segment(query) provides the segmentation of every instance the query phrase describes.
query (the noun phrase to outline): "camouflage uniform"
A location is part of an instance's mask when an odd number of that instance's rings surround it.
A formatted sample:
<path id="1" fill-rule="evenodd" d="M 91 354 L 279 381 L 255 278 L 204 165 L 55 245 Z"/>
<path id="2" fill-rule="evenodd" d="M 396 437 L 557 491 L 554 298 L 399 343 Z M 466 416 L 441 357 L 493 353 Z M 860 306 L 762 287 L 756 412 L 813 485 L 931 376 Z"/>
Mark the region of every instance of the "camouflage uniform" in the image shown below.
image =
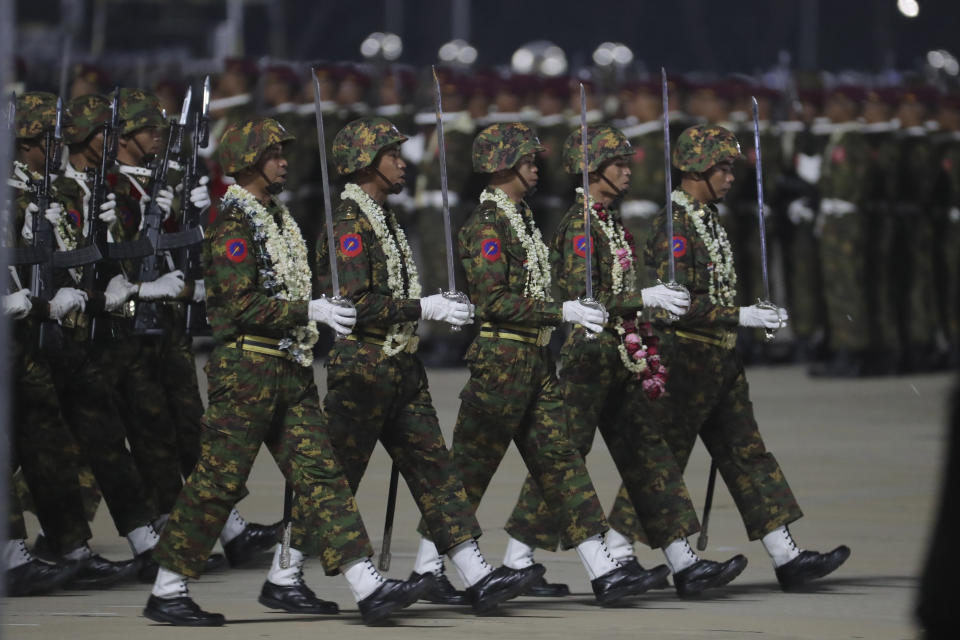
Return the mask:
<path id="1" fill-rule="evenodd" d="M 209 383 L 209 405 L 203 417 L 200 459 L 179 496 L 152 556 L 163 568 L 197 578 L 233 506 L 239 498 L 261 445 L 265 443 L 294 490 L 292 545 L 306 554 L 319 556 L 327 573 L 334 574 L 342 564 L 372 556 L 372 549 L 347 481 L 333 452 L 309 362 L 313 355 L 292 345 L 281 351 L 284 338 L 293 339 L 293 331 L 307 323 L 308 300 L 283 300 L 274 291 L 275 282 L 263 273 L 272 269 L 272 262 L 264 247 L 265 239 L 255 232 L 246 205 L 236 199 L 225 199 L 219 217 L 210 225 L 203 245 L 208 314 L 217 344 L 206 367 Z M 256 162 L 262 150 L 292 138 L 280 125 L 270 119 L 257 119 L 229 127 L 220 141 L 220 157 L 225 170 L 231 174 Z M 303 243 L 298 229 L 285 227 L 281 230 L 295 244 Z M 277 218 L 282 210 L 273 198 L 266 209 Z"/>
<path id="2" fill-rule="evenodd" d="M 458 252 L 467 276 L 469 298 L 476 304 L 476 319 L 483 322 L 479 336 L 474 339 L 465 356 L 471 375 L 460 394 L 461 405 L 453 438 L 453 455 L 471 503 L 476 509 L 511 440 L 516 444 L 554 519 L 550 530 L 559 532 L 561 548 L 568 549 L 608 528 L 582 457 L 568 435 L 568 421 L 553 358 L 546 345 L 551 329 L 562 321 L 562 304 L 524 295 L 526 251 L 504 213 L 490 200 L 477 206 L 458 235 Z M 522 155 L 542 149 L 532 131 L 524 125 L 517 123 L 487 127 L 474 142 L 474 169 L 488 173 L 514 166 Z M 531 210 L 522 200 L 516 207 L 531 234 L 536 228 Z M 507 527 L 508 534 L 530 545 L 537 543 L 524 531 Z"/>
<path id="3" fill-rule="evenodd" d="M 620 210 L 624 225 L 634 237 L 635 246 L 639 251 L 645 245 L 650 229 L 652 218 L 662 213 L 663 207 L 660 203 L 664 198 L 664 145 L 662 123 L 656 120 L 620 127 L 633 148 L 631 185 L 620 206 Z"/>
<path id="4" fill-rule="evenodd" d="M 663 357 L 670 365 L 670 394 L 658 401 L 669 420 L 659 425 L 680 469 L 684 469 L 698 434 L 708 450 L 736 504 L 750 540 L 757 539 L 780 526 L 799 519 L 802 514 L 775 458 L 765 448 L 755 420 L 742 362 L 734 349 L 740 308 L 713 303 L 709 291 L 714 270 L 722 266 L 713 264 L 705 242 L 699 234 L 684 207 L 674 202 L 674 239 L 668 246 L 664 221 L 658 218 L 644 256 L 649 279 L 667 279 L 667 247 L 674 251 L 676 280 L 691 293 L 691 307 L 684 316 L 664 330 Z M 694 127 L 681 134 L 673 153 L 673 164 L 683 171 L 704 172 L 721 159 L 740 153 L 733 134 L 719 127 Z M 704 212 L 703 225 L 715 241 L 724 235 L 714 205 L 693 202 L 693 206 Z"/>
<path id="5" fill-rule="evenodd" d="M 937 178 L 934 199 L 935 218 L 938 224 L 936 236 L 944 239 L 939 253 L 940 291 L 940 318 L 950 344 L 954 366 L 960 363 L 960 134 L 956 131 L 944 131 L 937 138 L 936 160 L 937 164 Z M 945 104 L 940 108 L 958 109 L 957 98 L 948 98 L 953 102 Z"/>

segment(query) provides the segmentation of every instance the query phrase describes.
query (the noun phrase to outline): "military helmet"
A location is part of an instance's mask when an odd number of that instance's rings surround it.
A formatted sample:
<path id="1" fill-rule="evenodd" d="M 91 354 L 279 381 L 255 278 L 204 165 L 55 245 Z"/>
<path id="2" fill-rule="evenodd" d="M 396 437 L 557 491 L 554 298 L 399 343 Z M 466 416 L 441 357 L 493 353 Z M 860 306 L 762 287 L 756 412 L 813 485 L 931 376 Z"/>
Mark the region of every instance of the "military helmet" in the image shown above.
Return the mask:
<path id="1" fill-rule="evenodd" d="M 350 122 L 334 136 L 332 147 L 332 154 L 334 166 L 338 175 L 342 176 L 351 174 L 372 164 L 382 149 L 391 144 L 404 142 L 408 139 L 388 119 L 381 117 L 365 117 Z"/>
<path id="2" fill-rule="evenodd" d="M 726 128 L 715 125 L 696 125 L 683 131 L 678 138 L 672 152 L 672 165 L 683 172 L 698 173 L 705 172 L 722 161 L 727 159 L 739 157 L 741 153 L 739 144 L 734 134 Z"/>
<path id="3" fill-rule="evenodd" d="M 44 92 L 27 92 L 17 97 L 15 106 L 16 110 L 14 124 L 15 137 L 26 139 L 35 138 L 41 135 L 48 129 L 52 129 L 56 123 L 56 110 L 57 96 Z"/>
<path id="4" fill-rule="evenodd" d="M 257 163 L 262 153 L 271 146 L 292 141 L 296 138 L 274 119 L 259 117 L 230 124 L 222 134 L 218 147 L 219 160 L 225 174 L 234 175 L 240 171 Z"/>
<path id="5" fill-rule="evenodd" d="M 82 142 L 95 133 L 98 128 L 108 123 L 111 117 L 111 100 L 104 96 L 96 93 L 72 98 L 67 105 L 64 132 L 64 139 L 67 144 L 73 144 Z"/>
<path id="6" fill-rule="evenodd" d="M 588 160 L 588 172 L 596 171 L 606 162 L 626 156 L 633 156 L 633 149 L 629 142 L 622 132 L 614 127 L 606 124 L 587 127 Z M 582 170 L 583 161 L 581 128 L 577 127 L 565 140 L 562 150 L 562 160 L 565 171 L 572 174 L 579 174 Z"/>
<path id="7" fill-rule="evenodd" d="M 474 171 L 481 173 L 490 173 L 513 168 L 523 156 L 545 150 L 533 129 L 519 122 L 493 124 L 482 130 L 474 139 L 472 154 Z"/>
<path id="8" fill-rule="evenodd" d="M 139 89 L 122 88 L 119 94 L 119 116 L 122 122 L 120 135 L 128 135 L 140 129 L 153 126 L 162 127 L 167 125 L 159 101 L 156 96 Z"/>

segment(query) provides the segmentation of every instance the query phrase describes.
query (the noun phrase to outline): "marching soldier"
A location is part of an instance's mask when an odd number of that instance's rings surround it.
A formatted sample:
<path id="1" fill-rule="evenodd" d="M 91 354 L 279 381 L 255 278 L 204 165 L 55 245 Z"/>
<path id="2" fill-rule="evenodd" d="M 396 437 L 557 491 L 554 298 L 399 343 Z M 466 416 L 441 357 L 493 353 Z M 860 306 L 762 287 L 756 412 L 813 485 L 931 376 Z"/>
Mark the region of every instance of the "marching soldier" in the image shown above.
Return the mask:
<path id="1" fill-rule="evenodd" d="M 940 278 L 941 322 L 946 331 L 950 347 L 950 364 L 955 367 L 960 366 L 960 97 L 954 95 L 942 96 L 937 116 L 941 130 L 936 138 L 936 148 L 937 178 L 934 197 L 935 217 L 938 223 L 936 237 L 944 239 L 940 253 L 939 266 Z"/>
<path id="2" fill-rule="evenodd" d="M 265 443 L 295 491 L 289 559 L 279 547 L 258 601 L 271 608 L 304 613 L 338 613 L 338 605 L 318 599 L 302 580 L 304 554 L 318 555 L 327 574 L 344 573 L 365 622 L 372 623 L 415 601 L 430 585 L 429 581 L 404 582 L 384 579 L 369 559 L 373 552 L 348 483 L 330 443 L 312 372 L 313 348 L 318 336 L 317 321 L 348 334 L 355 321 L 355 312 L 322 298 L 311 300 L 312 281 L 303 240 L 288 210 L 274 196 L 282 190 L 287 167 L 282 147 L 293 139 L 274 119 L 258 118 L 230 125 L 220 140 L 219 153 L 224 170 L 236 180 L 223 199 L 220 216 L 209 226 L 204 247 L 207 310 L 216 343 L 207 366 L 210 402 L 203 418 L 201 458 L 177 499 L 153 556 L 161 566 L 143 615 L 155 621 L 188 626 L 221 626 L 224 616 L 204 611 L 188 596 L 187 579 L 199 577 L 207 557 L 241 493 L 261 444 Z"/>
<path id="3" fill-rule="evenodd" d="M 673 166 L 682 173 L 680 187 L 673 192 L 674 233 L 671 244 L 667 242 L 664 220 L 655 221 L 655 232 L 644 253 L 650 278 L 667 278 L 667 250 L 674 251 L 676 280 L 691 292 L 690 311 L 664 330 L 664 357 L 670 364 L 670 395 L 659 400 L 668 419 L 660 427 L 681 468 L 685 467 L 697 435 L 703 441 L 733 497 L 751 540 L 760 539 L 771 557 L 779 583 L 785 591 L 832 572 L 847 559 L 851 550 L 843 545 L 826 554 L 799 549 L 786 526 L 803 516 L 774 456 L 766 451 L 754 418 L 743 366 L 735 349 L 737 326 L 775 330 L 784 326 L 787 311 L 762 305 L 738 306 L 736 273 L 731 246 L 718 219 L 715 203 L 726 195 L 733 181 L 733 163 L 741 154 L 736 137 L 724 127 L 700 125 L 685 130 L 679 137 L 672 156 Z M 663 548 L 675 576 L 700 560 L 683 536 Z"/>
<path id="4" fill-rule="evenodd" d="M 492 568 L 483 558 L 476 541 L 481 531 L 441 433 L 423 367 L 417 355 L 417 320 L 434 320 L 460 326 L 472 323 L 472 304 L 435 294 L 421 298 L 419 277 L 406 236 L 392 213 L 384 207 L 387 195 L 403 188 L 406 165 L 398 149 L 407 138 L 382 116 L 357 119 L 336 134 L 332 147 L 335 171 L 347 181 L 333 219 L 341 294 L 356 304 L 358 326 L 354 333 L 335 343 L 329 354 L 325 407 L 332 444 L 344 466 L 352 490 L 356 490 L 378 439 L 385 447 L 413 493 L 435 545 L 452 560 L 468 588 L 466 594 L 450 595 L 449 582 L 438 572 L 442 592 L 426 596 L 433 599 L 454 598 L 461 603 L 469 602 L 477 612 L 488 612 L 500 602 L 518 595 L 543 572 L 532 569 Z M 320 242 L 319 266 L 329 264 L 328 243 Z M 416 571 L 411 580 L 433 575 L 435 571 Z M 323 289 L 330 289 L 328 274 L 320 279 Z"/>
<path id="5" fill-rule="evenodd" d="M 550 256 L 524 197 L 539 181 L 535 155 L 543 150 L 533 130 L 520 122 L 491 125 L 479 133 L 473 144 L 473 170 L 490 176 L 479 205 L 458 234 L 458 249 L 467 277 L 470 298 L 476 303 L 476 315 L 483 322 L 465 357 L 472 375 L 460 394 L 461 404 L 453 439 L 453 455 L 472 507 L 476 509 L 511 440 L 515 442 L 554 519 L 553 528 L 559 531 L 561 548 L 575 548 L 585 567 L 598 602 L 607 605 L 645 591 L 662 579 L 663 573 L 624 566 L 610 556 L 602 535 L 609 529 L 582 457 L 567 435 L 568 421 L 552 355 L 546 346 L 553 328 L 564 322 L 578 323 L 593 333 L 601 333 L 607 313 L 576 300 L 554 301 L 551 295 Z M 504 563 L 512 568 L 541 567 L 529 553 L 518 554 L 509 545 Z M 418 567 L 432 563 L 427 546 L 421 545 L 417 560 Z M 508 524 L 507 530 L 513 539 L 527 538 Z"/>

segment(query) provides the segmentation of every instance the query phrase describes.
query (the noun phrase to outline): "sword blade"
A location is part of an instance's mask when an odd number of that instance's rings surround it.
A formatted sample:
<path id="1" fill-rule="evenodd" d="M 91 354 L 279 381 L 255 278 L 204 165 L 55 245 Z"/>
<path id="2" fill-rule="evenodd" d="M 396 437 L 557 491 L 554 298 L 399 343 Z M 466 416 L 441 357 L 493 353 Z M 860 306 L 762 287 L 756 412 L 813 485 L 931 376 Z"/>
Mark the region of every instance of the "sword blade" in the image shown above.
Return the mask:
<path id="1" fill-rule="evenodd" d="M 442 215 L 444 231 L 448 284 L 448 291 L 452 292 L 456 290 L 451 223 L 448 199 L 448 183 L 444 132 L 443 125 L 442 97 L 435 65 L 432 69 L 434 81 L 435 95 L 437 137 L 440 169 L 442 208 Z"/>
<path id="2" fill-rule="evenodd" d="M 592 268 L 591 219 L 589 201 L 589 162 L 586 95 L 584 85 L 580 82 L 580 108 L 581 140 L 583 160 L 582 169 L 582 180 L 584 211 L 584 228 L 585 246 L 584 250 L 586 271 L 585 280 L 585 295 L 588 300 L 593 300 Z"/>
<path id="3" fill-rule="evenodd" d="M 327 241 L 331 272 L 332 292 L 332 297 L 340 297 L 340 290 L 336 251 L 336 245 L 334 237 L 333 215 L 331 203 L 323 120 L 320 104 L 321 98 L 319 80 L 316 74 L 315 69 L 311 68 L 314 84 L 316 122 L 321 164 L 321 175 L 324 198 L 324 210 Z"/>
<path id="4" fill-rule="evenodd" d="M 665 225 L 668 248 L 668 283 L 675 283 L 675 261 L 673 247 L 673 237 L 672 188 L 670 136 L 669 129 L 669 99 L 666 69 L 661 67 L 662 81 L 662 101 L 665 168 L 665 188 L 666 192 L 665 207 L 666 216 Z"/>
<path id="5" fill-rule="evenodd" d="M 758 213 L 758 224 L 761 252 L 761 266 L 764 301 L 770 301 L 770 292 L 767 257 L 767 247 L 765 229 L 763 184 L 759 126 L 758 103 L 755 97 L 752 97 L 753 122 L 756 165 L 757 201 Z"/>

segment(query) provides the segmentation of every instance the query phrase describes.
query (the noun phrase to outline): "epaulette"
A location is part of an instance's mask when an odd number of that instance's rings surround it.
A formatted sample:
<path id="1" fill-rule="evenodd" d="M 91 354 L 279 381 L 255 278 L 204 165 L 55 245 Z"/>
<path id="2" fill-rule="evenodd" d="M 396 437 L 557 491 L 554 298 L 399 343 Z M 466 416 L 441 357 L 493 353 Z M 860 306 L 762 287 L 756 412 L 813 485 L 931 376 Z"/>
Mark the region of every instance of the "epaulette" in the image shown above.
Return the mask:
<path id="1" fill-rule="evenodd" d="M 476 210 L 476 213 L 479 219 L 488 222 L 495 221 L 496 217 L 497 207 L 495 202 L 491 200 L 488 200 L 480 203 Z"/>
<path id="2" fill-rule="evenodd" d="M 335 217 L 336 220 L 354 220 L 358 218 L 360 213 L 359 205 L 351 199 L 343 199 L 336 208 Z"/>

